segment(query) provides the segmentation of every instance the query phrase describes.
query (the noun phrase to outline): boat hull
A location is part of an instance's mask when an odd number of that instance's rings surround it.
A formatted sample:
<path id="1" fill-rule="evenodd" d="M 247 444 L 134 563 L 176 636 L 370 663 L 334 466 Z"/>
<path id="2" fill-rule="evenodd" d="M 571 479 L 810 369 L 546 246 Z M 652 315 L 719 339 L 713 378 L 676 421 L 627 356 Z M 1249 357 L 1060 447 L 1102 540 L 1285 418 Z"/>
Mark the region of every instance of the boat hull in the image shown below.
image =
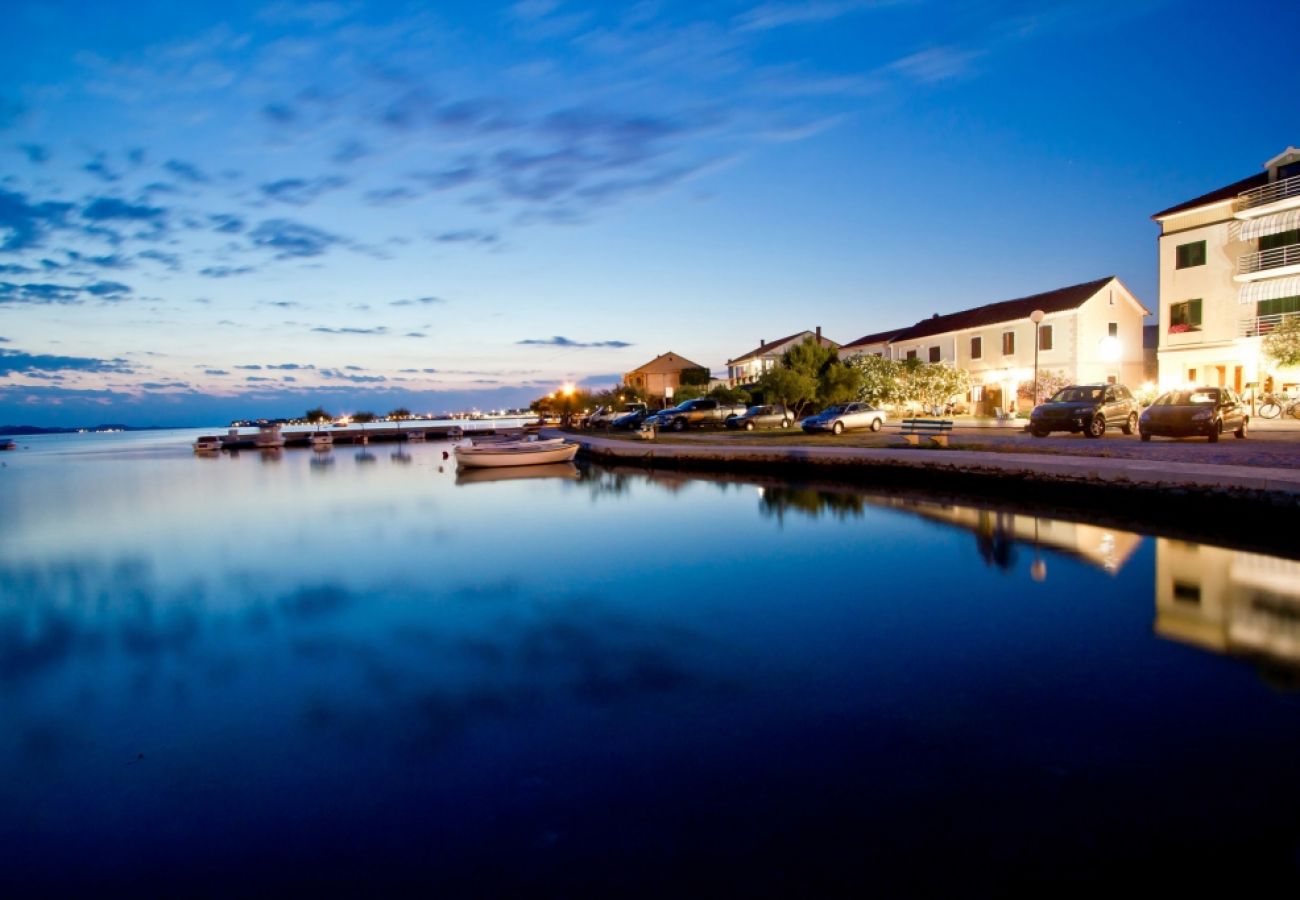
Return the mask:
<path id="1" fill-rule="evenodd" d="M 555 445 L 544 442 L 504 445 L 457 446 L 455 450 L 458 465 L 467 468 L 488 468 L 543 465 L 572 461 L 579 449 L 578 445 L 562 443 Z"/>

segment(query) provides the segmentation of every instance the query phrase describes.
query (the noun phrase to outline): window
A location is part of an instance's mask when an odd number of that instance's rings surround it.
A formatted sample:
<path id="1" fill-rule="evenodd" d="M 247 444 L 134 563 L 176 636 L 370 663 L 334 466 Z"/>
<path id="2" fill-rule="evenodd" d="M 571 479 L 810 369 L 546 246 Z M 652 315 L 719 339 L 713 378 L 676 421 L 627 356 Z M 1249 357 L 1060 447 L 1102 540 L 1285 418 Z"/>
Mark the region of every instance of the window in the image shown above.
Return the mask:
<path id="1" fill-rule="evenodd" d="M 1108 336 L 1112 338 L 1118 338 L 1119 335 L 1118 322 L 1108 322 Z"/>
<path id="2" fill-rule="evenodd" d="M 1272 300 L 1259 301 L 1257 307 L 1257 316 L 1266 316 L 1300 312 L 1300 295 Z"/>
<path id="3" fill-rule="evenodd" d="M 1173 597 L 1176 601 L 1193 605 L 1199 605 L 1201 601 L 1201 592 L 1200 585 L 1175 580 L 1173 583 Z"/>
<path id="4" fill-rule="evenodd" d="M 1170 315 L 1169 334 L 1200 330 L 1202 321 L 1202 299 L 1193 299 L 1181 303 L 1171 304 Z"/>
<path id="5" fill-rule="evenodd" d="M 1178 246 L 1176 250 L 1176 269 L 1182 269 L 1204 265 L 1206 261 L 1206 241 L 1202 240 Z"/>
<path id="6" fill-rule="evenodd" d="M 930 363 L 939 363 L 941 356 L 941 348 L 937 346 L 929 347 L 928 359 Z"/>
<path id="7" fill-rule="evenodd" d="M 1044 351 L 1053 349 L 1053 326 L 1049 325 L 1039 327 L 1039 350 Z"/>
<path id="8" fill-rule="evenodd" d="M 970 344 L 970 355 L 971 359 L 982 359 L 982 337 L 972 337 Z"/>
<path id="9" fill-rule="evenodd" d="M 1284 232 L 1259 237 L 1258 250 L 1264 251 L 1281 247 L 1300 244 L 1300 229 L 1294 229 Z"/>
<path id="10" fill-rule="evenodd" d="M 1014 332 L 1009 331 L 1002 334 L 1002 355 L 1013 355 L 1015 352 L 1015 336 Z"/>
<path id="11" fill-rule="evenodd" d="M 906 352 L 906 356 L 905 358 L 909 360 L 917 358 L 917 351 L 913 349 Z"/>

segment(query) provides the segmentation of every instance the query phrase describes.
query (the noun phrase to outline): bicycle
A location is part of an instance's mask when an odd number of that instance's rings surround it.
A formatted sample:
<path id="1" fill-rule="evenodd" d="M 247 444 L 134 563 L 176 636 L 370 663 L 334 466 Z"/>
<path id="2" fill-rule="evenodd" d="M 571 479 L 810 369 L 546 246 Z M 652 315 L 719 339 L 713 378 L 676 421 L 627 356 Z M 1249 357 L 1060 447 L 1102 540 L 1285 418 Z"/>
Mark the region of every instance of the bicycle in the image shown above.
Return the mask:
<path id="1" fill-rule="evenodd" d="M 1270 419 L 1277 418 L 1282 415 L 1300 418 L 1300 400 L 1294 399 L 1285 395 L 1265 394 L 1256 412 L 1261 418 Z"/>

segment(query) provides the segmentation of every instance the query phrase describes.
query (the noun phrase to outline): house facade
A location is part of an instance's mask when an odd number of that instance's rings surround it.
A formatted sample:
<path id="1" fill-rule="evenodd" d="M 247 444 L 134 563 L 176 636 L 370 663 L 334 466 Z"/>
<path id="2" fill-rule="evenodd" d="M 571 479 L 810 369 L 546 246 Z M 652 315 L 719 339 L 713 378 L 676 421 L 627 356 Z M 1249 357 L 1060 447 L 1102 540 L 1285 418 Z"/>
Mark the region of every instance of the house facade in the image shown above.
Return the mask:
<path id="1" fill-rule="evenodd" d="M 839 351 L 840 344 L 823 337 L 820 325 L 811 331 L 802 331 L 771 342 L 760 340 L 760 346 L 727 362 L 727 383 L 729 387 L 736 387 L 755 383 L 767 372 L 779 365 L 783 354 L 790 349 L 809 338 L 816 339 L 822 346 Z"/>
<path id="2" fill-rule="evenodd" d="M 981 414 L 1033 405 L 1018 399 L 1017 388 L 1034 379 L 1035 337 L 1038 345 L 1037 362 L 1039 373 L 1054 372 L 1072 383 L 1122 382 L 1135 387 L 1143 382 L 1143 318 L 1150 313 L 1117 277 L 1106 277 L 1095 281 L 943 315 L 935 315 L 901 331 L 862 338 L 852 344 L 898 361 L 915 358 L 924 362 L 950 364 L 971 374 L 972 391 L 966 399 Z M 1037 326 L 1031 317 L 1036 311 L 1044 314 Z"/>
<path id="3" fill-rule="evenodd" d="M 645 364 L 623 375 L 623 384 L 645 392 L 648 397 L 658 399 L 670 399 L 681 386 L 683 373 L 689 371 L 697 371 L 701 373 L 702 383 L 708 381 L 709 371 L 706 367 L 668 351 Z"/>
<path id="4" fill-rule="evenodd" d="M 1300 315 L 1300 150 L 1292 146 L 1263 165 L 1264 171 L 1153 215 L 1159 226 L 1159 321 L 1161 325 L 1157 353 L 1161 387 L 1195 384 L 1226 386 L 1242 391 L 1247 385 L 1258 384 L 1262 390 L 1294 390 L 1300 387 L 1300 369 L 1278 369 L 1263 354 L 1263 339 L 1280 321 Z"/>

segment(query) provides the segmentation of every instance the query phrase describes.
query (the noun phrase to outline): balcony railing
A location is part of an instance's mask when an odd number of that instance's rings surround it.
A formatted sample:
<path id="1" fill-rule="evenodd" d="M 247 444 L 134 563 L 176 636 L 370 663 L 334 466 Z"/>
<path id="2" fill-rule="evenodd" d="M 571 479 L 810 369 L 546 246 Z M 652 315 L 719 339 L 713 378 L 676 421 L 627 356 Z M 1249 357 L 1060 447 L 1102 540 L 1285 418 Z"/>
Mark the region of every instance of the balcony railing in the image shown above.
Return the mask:
<path id="1" fill-rule="evenodd" d="M 1247 254 L 1244 254 L 1237 259 L 1237 274 L 1242 275 L 1254 273 L 1270 269 L 1291 266 L 1300 266 L 1300 243 Z"/>
<path id="2" fill-rule="evenodd" d="M 1267 335 L 1283 321 L 1287 319 L 1300 318 L 1300 312 L 1285 313 L 1268 315 L 1239 319 L 1238 324 L 1238 337 L 1255 337 Z"/>
<path id="3" fill-rule="evenodd" d="M 1240 193 L 1235 203 L 1235 209 L 1239 211 L 1265 205 L 1285 199 L 1300 196 L 1300 174 Z"/>

